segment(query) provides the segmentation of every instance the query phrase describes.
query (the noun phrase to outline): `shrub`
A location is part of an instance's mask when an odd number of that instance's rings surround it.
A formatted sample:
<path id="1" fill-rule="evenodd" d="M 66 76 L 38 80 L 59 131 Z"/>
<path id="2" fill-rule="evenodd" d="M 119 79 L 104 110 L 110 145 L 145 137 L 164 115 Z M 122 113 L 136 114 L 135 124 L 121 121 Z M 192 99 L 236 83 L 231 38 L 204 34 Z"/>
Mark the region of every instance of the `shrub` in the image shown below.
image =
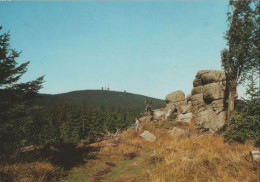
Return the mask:
<path id="1" fill-rule="evenodd" d="M 237 112 L 235 113 L 234 113 L 230 120 L 230 128 L 224 133 L 224 137 L 225 141 L 230 142 L 234 142 L 234 141 L 243 143 L 247 140 L 253 140 L 257 143 L 259 142 L 260 122 L 259 117 L 260 116 L 256 115 L 251 116 L 244 112 Z"/>

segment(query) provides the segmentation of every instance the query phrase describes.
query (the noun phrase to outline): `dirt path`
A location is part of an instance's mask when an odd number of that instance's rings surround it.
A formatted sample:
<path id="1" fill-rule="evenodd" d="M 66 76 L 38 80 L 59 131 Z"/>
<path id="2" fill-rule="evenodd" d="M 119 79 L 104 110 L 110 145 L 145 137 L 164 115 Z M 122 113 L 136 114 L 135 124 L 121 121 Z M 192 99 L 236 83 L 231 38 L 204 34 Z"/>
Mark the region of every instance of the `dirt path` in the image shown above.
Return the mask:
<path id="1" fill-rule="evenodd" d="M 109 162 L 107 162 L 105 163 L 107 167 L 103 170 L 102 171 L 98 171 L 94 176 L 94 180 L 93 178 L 92 182 L 102 182 L 105 178 L 104 176 L 112 170 L 110 169 L 116 166 L 116 164 Z"/>

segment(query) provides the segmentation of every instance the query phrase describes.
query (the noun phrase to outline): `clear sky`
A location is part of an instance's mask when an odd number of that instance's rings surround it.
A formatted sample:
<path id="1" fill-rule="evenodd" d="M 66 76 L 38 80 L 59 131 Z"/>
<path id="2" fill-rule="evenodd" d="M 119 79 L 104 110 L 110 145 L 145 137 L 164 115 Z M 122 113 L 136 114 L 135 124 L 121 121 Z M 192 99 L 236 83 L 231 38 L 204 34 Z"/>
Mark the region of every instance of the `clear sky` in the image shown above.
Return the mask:
<path id="1" fill-rule="evenodd" d="M 150 96 L 157 98 L 164 98 L 169 93 L 176 90 L 183 90 L 187 96 L 191 91 L 193 80 L 198 70 L 207 69 L 221 69 L 220 52 L 225 47 L 224 33 L 227 29 L 226 16 L 228 1 L 120 1 L 100 2 L 88 1 L 67 2 L 0 2 L 0 23 L 5 31 L 10 30 L 12 47 L 23 51 L 17 62 L 21 63 L 27 61 L 31 61 L 27 72 L 23 78 L 24 82 L 46 74 L 44 88 L 39 92 L 52 94 L 66 92 L 75 90 L 96 89 L 109 85 L 112 90 L 124 91 Z"/>

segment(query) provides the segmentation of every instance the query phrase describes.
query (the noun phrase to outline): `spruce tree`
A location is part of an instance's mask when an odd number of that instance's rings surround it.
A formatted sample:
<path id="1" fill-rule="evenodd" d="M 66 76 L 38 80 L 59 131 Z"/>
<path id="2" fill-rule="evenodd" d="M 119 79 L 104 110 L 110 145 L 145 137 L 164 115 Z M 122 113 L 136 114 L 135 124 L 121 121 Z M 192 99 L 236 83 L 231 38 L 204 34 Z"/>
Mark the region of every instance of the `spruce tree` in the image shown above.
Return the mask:
<path id="1" fill-rule="evenodd" d="M 35 80 L 24 83 L 18 81 L 27 70 L 28 62 L 23 63 L 19 65 L 16 60 L 19 56 L 21 52 L 16 51 L 10 47 L 10 36 L 9 32 L 6 33 L 0 34 L 0 141 L 1 145 L 0 150 L 0 155 L 6 154 L 11 154 L 17 150 L 24 142 L 26 140 L 25 136 L 25 129 L 26 123 L 31 119 L 30 112 L 32 111 L 32 107 L 29 104 L 31 100 L 42 87 L 43 80 L 43 76 L 38 78 Z M 0 27 L 0 31 L 3 29 Z"/>
<path id="2" fill-rule="evenodd" d="M 259 146 L 260 142 L 260 89 L 258 85 L 259 83 L 259 75 L 256 75 L 252 70 L 251 72 L 248 76 L 248 81 L 246 87 L 246 94 L 247 98 L 242 98 L 243 102 L 239 105 L 241 105 L 239 110 L 234 112 L 230 119 L 230 128 L 224 133 L 224 137 L 226 141 L 231 142 L 242 142 L 242 143 L 249 139 L 254 140 Z"/>

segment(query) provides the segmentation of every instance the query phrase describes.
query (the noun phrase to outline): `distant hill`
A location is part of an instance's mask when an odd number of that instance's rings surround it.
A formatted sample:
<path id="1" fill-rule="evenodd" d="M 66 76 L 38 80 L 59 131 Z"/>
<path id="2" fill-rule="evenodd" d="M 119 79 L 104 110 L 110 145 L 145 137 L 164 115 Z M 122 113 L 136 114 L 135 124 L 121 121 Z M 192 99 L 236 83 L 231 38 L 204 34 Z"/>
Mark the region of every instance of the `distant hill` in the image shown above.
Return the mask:
<path id="1" fill-rule="evenodd" d="M 147 99 L 152 99 L 153 107 L 153 109 L 158 108 L 164 107 L 165 105 L 165 101 L 163 100 L 153 98 L 141 95 L 124 92 L 111 91 L 99 90 L 81 90 L 79 91 L 74 91 L 66 93 L 57 94 L 53 95 L 49 94 L 39 94 L 39 95 L 34 101 L 35 104 L 40 105 L 49 106 L 55 103 L 60 102 L 70 102 L 78 104 L 86 103 L 89 106 L 100 106 L 102 105 L 106 107 L 111 106 L 126 108 L 129 108 L 136 107 L 140 109 L 144 109 L 145 107 L 144 100 Z"/>

